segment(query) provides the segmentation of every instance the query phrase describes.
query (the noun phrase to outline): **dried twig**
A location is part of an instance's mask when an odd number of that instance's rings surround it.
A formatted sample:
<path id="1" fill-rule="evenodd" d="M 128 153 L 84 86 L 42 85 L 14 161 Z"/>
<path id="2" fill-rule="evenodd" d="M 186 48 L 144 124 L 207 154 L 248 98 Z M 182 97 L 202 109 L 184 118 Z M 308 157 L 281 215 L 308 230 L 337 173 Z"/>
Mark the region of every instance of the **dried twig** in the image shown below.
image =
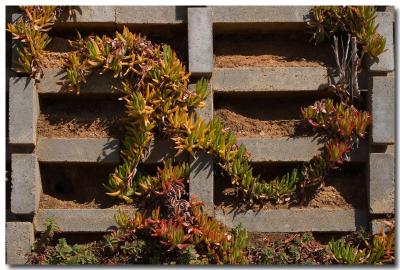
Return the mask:
<path id="1" fill-rule="evenodd" d="M 338 38 L 334 35 L 334 43 L 332 47 L 335 56 L 336 68 L 336 72 L 337 78 L 332 78 L 332 82 L 329 87 L 333 91 L 341 98 L 341 100 L 348 104 L 354 104 L 354 99 L 358 99 L 360 97 L 360 93 L 358 85 L 358 69 L 360 65 L 360 59 L 361 59 L 358 55 L 357 42 L 356 37 L 351 37 L 349 34 L 346 45 L 343 44 L 343 40 L 341 38 L 341 55 L 339 52 L 339 45 Z"/>

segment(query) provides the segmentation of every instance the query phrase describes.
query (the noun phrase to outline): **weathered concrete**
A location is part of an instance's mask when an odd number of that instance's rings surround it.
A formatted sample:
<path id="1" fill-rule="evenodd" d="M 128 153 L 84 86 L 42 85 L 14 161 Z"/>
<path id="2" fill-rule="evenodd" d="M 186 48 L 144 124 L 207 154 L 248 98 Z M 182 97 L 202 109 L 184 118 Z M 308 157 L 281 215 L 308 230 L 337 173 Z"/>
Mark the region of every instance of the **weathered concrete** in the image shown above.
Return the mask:
<path id="1" fill-rule="evenodd" d="M 195 159 L 191 157 L 190 169 L 189 186 L 190 196 L 194 195 L 204 202 L 204 208 L 209 214 L 213 215 L 214 209 L 214 179 L 213 158 L 208 153 L 200 152 Z"/>
<path id="2" fill-rule="evenodd" d="M 368 172 L 369 170 L 369 203 L 370 213 L 377 214 L 394 213 L 395 186 L 394 177 L 394 155 L 387 153 L 370 153 Z"/>
<path id="3" fill-rule="evenodd" d="M 328 82 L 328 77 L 327 69 L 322 67 L 266 67 L 264 68 L 215 68 L 211 79 L 212 89 L 215 91 L 233 92 L 246 91 L 314 91 L 326 89 Z"/>
<path id="4" fill-rule="evenodd" d="M 189 71 L 195 76 L 207 76 L 211 75 L 213 68 L 213 32 L 212 17 L 211 8 L 188 8 L 188 37 L 189 59 Z"/>
<path id="5" fill-rule="evenodd" d="M 184 153 L 180 154 L 178 157 L 174 157 L 177 152 L 178 151 L 174 148 L 175 146 L 173 142 L 169 140 L 159 140 L 155 141 L 153 140 L 150 145 L 148 154 L 144 157 L 143 161 L 146 163 L 151 164 L 155 164 L 160 163 L 164 160 L 170 158 L 175 158 L 177 162 L 188 161 L 189 159 L 188 153 Z"/>
<path id="6" fill-rule="evenodd" d="M 186 22 L 187 18 L 187 8 L 183 6 L 120 6 L 116 8 L 116 22 L 119 24 L 180 24 Z"/>
<path id="7" fill-rule="evenodd" d="M 119 140 L 111 138 L 100 138 L 102 139 L 92 138 L 66 139 L 53 139 L 41 138 L 38 142 L 36 153 L 39 161 L 42 162 L 75 162 L 84 163 L 88 162 L 115 163 L 119 163 L 120 159 L 120 149 Z"/>
<path id="8" fill-rule="evenodd" d="M 254 162 L 305 162 L 311 160 L 316 155 L 320 153 L 324 146 L 318 140 L 318 138 L 310 137 L 287 137 L 285 138 L 238 138 L 237 144 L 244 144 L 251 154 L 250 160 Z M 362 162 L 368 160 L 368 145 L 366 141 L 360 141 L 359 148 L 354 150 L 351 156 L 351 161 L 356 162 Z M 293 150 L 298 148 L 298 151 Z"/>
<path id="9" fill-rule="evenodd" d="M 307 6 L 212 6 L 213 16 L 213 23 L 248 23 L 271 22 L 278 22 L 282 23 L 289 22 L 304 22 L 309 13 L 311 7 Z"/>
<path id="10" fill-rule="evenodd" d="M 103 75 L 93 74 L 87 78 L 87 82 L 81 85 L 80 90 L 81 95 L 90 94 L 122 94 L 122 87 L 121 80 L 114 79 L 111 73 L 107 73 Z M 55 68 L 44 68 L 43 71 L 43 78 L 37 80 L 36 85 L 37 92 L 40 94 L 50 94 L 69 93 L 67 87 L 62 82 L 67 79 L 66 72 L 61 69 Z"/>
<path id="11" fill-rule="evenodd" d="M 6 222 L 6 263 L 12 265 L 19 265 L 27 263 L 27 255 L 31 250 L 31 246 L 34 242 L 34 233 L 32 223 L 28 222 Z"/>
<path id="12" fill-rule="evenodd" d="M 383 77 L 379 76 L 373 76 L 372 79 L 372 89 L 370 99 L 370 103 L 372 119 L 372 135 L 371 137 L 372 143 L 379 144 L 390 144 L 395 142 L 395 78 L 391 76 Z"/>
<path id="13" fill-rule="evenodd" d="M 382 232 L 382 228 L 384 231 L 386 228 L 385 222 L 384 224 L 385 219 L 373 219 L 372 221 L 371 219 L 370 226 L 371 232 L 374 234 L 379 234 Z M 387 220 L 390 221 L 390 219 Z"/>
<path id="14" fill-rule="evenodd" d="M 394 70 L 394 42 L 393 38 L 394 20 L 394 14 L 391 12 L 377 12 L 376 24 L 379 24 L 378 29 L 379 34 L 386 38 L 386 51 L 379 55 L 377 60 L 373 62 L 373 63 L 370 67 L 370 71 L 375 72 L 388 72 Z"/>
<path id="15" fill-rule="evenodd" d="M 251 232 L 302 232 L 306 231 L 325 232 L 340 232 L 355 231 L 357 227 L 363 225 L 365 228 L 368 224 L 368 217 L 367 213 L 359 210 L 327 209 L 320 209 L 312 208 L 310 209 L 291 209 L 263 210 L 259 212 L 249 211 L 242 213 L 224 213 L 221 211 L 216 211 L 216 218 L 228 226 L 233 227 L 241 223 L 244 228 Z"/>
<path id="16" fill-rule="evenodd" d="M 57 224 L 63 232 L 105 232 L 116 228 L 116 223 L 113 216 L 117 213 L 118 209 L 114 209 L 39 209 L 34 219 L 35 230 L 41 232 L 46 229 L 46 219 L 51 218 L 57 222 Z M 124 210 L 131 217 L 136 213 L 134 209 Z"/>
<path id="17" fill-rule="evenodd" d="M 113 138 L 88 138 L 60 139 L 42 138 L 38 140 L 37 150 L 37 154 L 39 162 L 67 162 L 90 163 L 98 162 L 116 164 L 120 162 L 120 140 Z M 148 154 L 143 159 L 144 163 L 153 164 L 159 163 L 168 158 L 174 158 L 177 151 L 174 148 L 174 144 L 172 141 L 164 140 L 152 141 L 150 145 Z M 187 153 L 183 153 L 176 158 L 177 161 L 188 161 L 189 158 Z"/>
<path id="18" fill-rule="evenodd" d="M 34 146 L 36 143 L 36 135 L 37 119 L 39 111 L 38 97 L 35 89 L 33 80 L 26 77 L 11 77 L 9 83 L 10 90 L 9 93 L 9 143 L 18 146 Z"/>
<path id="19" fill-rule="evenodd" d="M 191 195 L 195 195 L 204 202 L 204 208 L 210 215 L 214 215 L 214 204 L 213 200 L 214 196 L 214 180 L 213 157 L 201 151 L 196 158 L 190 157 L 190 164 L 189 189 Z M 212 90 L 209 83 L 208 88 L 210 92 L 206 100 L 204 108 L 200 109 L 196 109 L 196 114 L 206 121 L 212 120 L 214 107 L 213 102 L 213 97 Z M 188 89 L 195 90 L 195 84 L 190 84 Z"/>
<path id="20" fill-rule="evenodd" d="M 39 166 L 35 154 L 12 154 L 12 172 L 11 181 L 12 185 L 11 198 L 11 212 L 18 215 L 25 215 L 34 214 L 38 208 L 40 196 L 42 190 Z"/>
<path id="21" fill-rule="evenodd" d="M 116 7 L 112 6 L 74 6 L 76 11 L 74 16 L 70 17 L 66 16 L 67 14 L 60 16 L 55 26 L 61 25 L 66 26 L 70 23 L 90 23 L 94 24 L 98 23 L 114 25 L 116 20 Z"/>
<path id="22" fill-rule="evenodd" d="M 199 108 L 195 109 L 196 112 L 198 116 L 207 121 L 210 121 L 213 117 L 213 111 L 214 107 L 213 98 L 213 94 L 210 82 L 208 85 L 208 95 L 205 101 L 204 100 L 205 105 L 203 108 Z M 192 91 L 195 91 L 196 84 L 189 84 L 188 88 Z"/>

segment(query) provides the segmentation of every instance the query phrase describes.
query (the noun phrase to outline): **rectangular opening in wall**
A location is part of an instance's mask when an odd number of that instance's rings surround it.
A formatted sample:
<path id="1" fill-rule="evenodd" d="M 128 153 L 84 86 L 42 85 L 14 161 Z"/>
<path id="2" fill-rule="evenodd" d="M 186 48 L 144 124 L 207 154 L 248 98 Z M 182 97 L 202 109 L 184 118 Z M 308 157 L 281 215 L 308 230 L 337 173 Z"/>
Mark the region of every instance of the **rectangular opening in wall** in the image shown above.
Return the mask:
<path id="1" fill-rule="evenodd" d="M 111 165 L 104 165 L 92 164 L 88 165 L 74 164 L 62 164 L 40 163 L 40 169 L 42 184 L 42 193 L 39 207 L 43 209 L 75 209 L 106 208 L 124 206 L 129 207 L 128 205 L 124 205 L 120 199 L 104 194 L 109 191 L 102 185 L 108 183 L 108 178 L 110 173 L 114 172 L 115 167 Z"/>
<path id="2" fill-rule="evenodd" d="M 103 186 L 108 183 L 109 175 L 115 171 L 115 165 L 83 164 L 72 163 L 68 164 L 40 163 L 40 170 L 42 182 L 42 191 L 39 208 L 44 209 L 93 209 L 118 208 L 120 207 L 128 209 L 132 209 L 132 205 L 125 204 L 121 199 L 107 195 L 108 190 Z M 139 164 L 138 171 L 143 174 L 156 175 L 157 171 L 157 167 L 163 168 L 162 164 Z"/>
<path id="3" fill-rule="evenodd" d="M 247 30 L 230 33 L 219 33 L 214 35 L 214 62 L 216 68 L 260 67 L 331 67 L 335 65 L 333 51 L 329 43 L 320 44 L 316 46 L 310 41 L 311 35 L 305 31 L 294 31 L 274 33 L 262 31 Z"/>
<path id="4" fill-rule="evenodd" d="M 37 131 L 39 137 L 84 137 L 99 138 L 108 137 L 123 138 L 124 131 L 123 118 L 125 117 L 124 108 L 124 102 L 119 100 L 115 97 L 84 98 L 83 96 L 69 96 L 68 98 L 60 96 L 46 96 L 40 95 L 40 114 L 38 118 Z"/>
<path id="5" fill-rule="evenodd" d="M 225 127 L 232 131 L 239 137 L 263 137 L 268 138 L 285 137 L 308 136 L 313 136 L 314 133 L 309 125 L 303 123 L 300 108 L 310 106 L 316 101 L 321 99 L 321 95 L 290 92 L 285 94 L 263 93 L 252 93 L 251 95 L 242 93 L 232 94 L 225 94 L 223 93 L 214 95 L 214 115 L 222 120 Z"/>
<path id="6" fill-rule="evenodd" d="M 367 196 L 364 164 L 346 164 L 337 169 L 331 171 L 326 178 L 324 184 L 319 187 L 315 192 L 310 191 L 305 193 L 295 192 L 289 201 L 278 203 L 270 201 L 251 206 L 239 200 L 231 183 L 230 177 L 223 173 L 219 167 L 215 163 L 214 186 L 214 202 L 216 207 L 224 211 L 228 211 L 236 209 L 241 210 L 252 209 L 256 211 L 263 209 L 265 210 L 274 209 L 305 208 L 319 208 L 342 209 L 367 209 Z M 254 176 L 260 175 L 260 180 L 267 183 L 273 180 L 277 177 L 281 177 L 295 168 L 301 168 L 302 163 L 296 162 L 287 162 L 283 163 L 252 163 L 253 171 Z"/>

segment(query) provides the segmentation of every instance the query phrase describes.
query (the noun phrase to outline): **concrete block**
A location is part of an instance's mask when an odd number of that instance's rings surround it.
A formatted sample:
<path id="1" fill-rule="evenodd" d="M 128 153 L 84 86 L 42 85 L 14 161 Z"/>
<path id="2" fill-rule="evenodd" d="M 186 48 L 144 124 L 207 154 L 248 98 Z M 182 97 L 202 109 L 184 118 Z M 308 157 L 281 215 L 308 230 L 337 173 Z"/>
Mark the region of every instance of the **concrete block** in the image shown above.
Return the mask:
<path id="1" fill-rule="evenodd" d="M 40 162 L 64 162 L 93 163 L 98 162 L 103 163 L 116 164 L 120 162 L 120 140 L 113 138 L 76 138 L 72 139 L 62 138 L 41 138 L 38 142 L 36 153 Z M 152 141 L 149 148 L 149 152 L 145 156 L 143 160 L 145 163 L 152 164 L 160 163 L 165 159 L 170 158 L 174 158 L 177 151 L 176 150 L 172 141 L 164 140 L 157 141 Z M 177 161 L 188 161 L 189 158 L 187 153 L 182 153 L 179 157 L 175 157 Z"/>
<path id="2" fill-rule="evenodd" d="M 369 174 L 369 203 L 370 213 L 377 214 L 394 213 L 395 187 L 394 176 L 395 178 L 394 169 L 394 155 L 387 153 L 371 153 L 370 155 L 368 168 Z"/>
<path id="3" fill-rule="evenodd" d="M 277 22 L 281 23 L 290 22 L 304 22 L 308 15 L 311 8 L 311 6 L 212 6 L 213 16 L 213 23 L 255 23 L 268 22 L 272 23 Z"/>
<path id="4" fill-rule="evenodd" d="M 11 145 L 22 146 L 34 146 L 36 143 L 36 135 L 37 119 L 39 111 L 39 106 L 38 97 L 34 86 L 34 82 L 32 79 L 25 77 L 11 77 L 9 83 L 10 90 L 9 91 L 9 142 Z"/>
<path id="5" fill-rule="evenodd" d="M 394 70 L 394 36 L 393 32 L 394 26 L 394 14 L 391 12 L 377 12 L 376 24 L 379 24 L 377 31 L 381 35 L 386 38 L 386 48 L 387 50 L 377 57 L 379 58 L 372 62 L 370 67 L 370 71 L 375 72 L 388 72 Z"/>
<path id="6" fill-rule="evenodd" d="M 328 85 L 328 73 L 326 68 L 322 67 L 265 67 L 263 68 L 215 68 L 211 80 L 212 87 L 213 91 L 222 92 L 258 91 L 315 91 L 325 89 Z"/>
<path id="7" fill-rule="evenodd" d="M 105 163 L 119 163 L 120 159 L 120 147 L 119 140 L 111 138 L 103 138 L 99 139 L 95 138 L 64 139 L 51 139 L 43 138 L 38 141 L 36 152 L 39 162 L 67 162 L 90 163 L 98 162 Z"/>
<path id="8" fill-rule="evenodd" d="M 93 74 L 87 78 L 87 82 L 81 85 L 80 92 L 81 90 L 81 95 L 90 94 L 122 94 L 122 85 L 120 80 L 114 79 L 111 73 L 107 73 L 103 75 Z M 43 71 L 43 77 L 36 81 L 36 89 L 39 94 L 51 94 L 68 93 L 67 88 L 62 82 L 68 78 L 64 70 L 55 68 L 44 68 Z"/>
<path id="9" fill-rule="evenodd" d="M 117 24 L 179 24 L 183 23 L 187 21 L 187 8 L 183 6 L 117 6 L 116 9 L 116 20 Z"/>
<path id="10" fill-rule="evenodd" d="M 351 209 L 350 210 L 338 209 L 311 208 L 309 209 L 293 209 L 262 210 L 258 212 L 250 211 L 237 213 L 233 212 L 224 214 L 221 210 L 216 212 L 216 218 L 225 224 L 229 227 L 234 227 L 240 224 L 250 232 L 302 232 L 306 231 L 321 232 L 345 232 L 354 231 L 360 226 L 368 226 L 368 214 L 363 211 Z"/>
<path id="11" fill-rule="evenodd" d="M 28 222 L 6 222 L 6 263 L 10 265 L 21 265 L 27 263 L 27 257 L 26 255 L 30 253 L 32 244 L 34 243 L 34 233 L 32 223 Z"/>
<path id="12" fill-rule="evenodd" d="M 211 8 L 188 8 L 188 36 L 189 58 L 189 70 L 193 75 L 198 76 L 207 76 L 211 75 L 213 68 L 213 32 L 212 17 Z"/>
<path id="13" fill-rule="evenodd" d="M 243 144 L 251 154 L 250 160 L 253 162 L 306 162 L 311 160 L 315 155 L 319 154 L 324 147 L 322 143 L 318 142 L 318 138 L 310 137 L 285 137 L 281 138 L 238 138 L 237 144 Z M 360 141 L 359 148 L 354 150 L 353 154 L 351 156 L 351 161 L 356 162 L 362 162 L 368 160 L 368 145 L 366 141 Z M 301 149 L 301 151 L 293 151 L 293 149 Z"/>
<path id="14" fill-rule="evenodd" d="M 175 157 L 177 150 L 173 147 L 175 147 L 174 143 L 172 141 L 163 139 L 165 140 L 154 140 L 150 143 L 149 152 L 145 156 L 143 160 L 143 162 L 147 163 L 148 164 L 155 164 L 160 163 L 164 160 L 169 158 L 173 159 L 174 158 L 179 162 L 188 161 L 189 157 L 188 153 L 183 153 L 178 156 L 179 157 Z"/>
<path id="15" fill-rule="evenodd" d="M 203 152 L 199 152 L 196 158 L 191 157 L 190 162 L 189 190 L 191 195 L 195 195 L 204 202 L 204 210 L 208 212 L 208 214 L 213 215 L 214 213 L 214 204 L 213 200 L 214 196 L 214 171 L 213 165 L 214 161 L 212 156 L 207 154 Z M 211 121 L 213 116 L 213 97 L 212 90 L 209 83 L 209 89 L 210 93 L 205 101 L 205 107 L 201 109 L 196 109 L 197 115 L 206 121 Z M 188 88 L 193 90 L 195 88 L 195 84 L 190 84 Z"/>
<path id="16" fill-rule="evenodd" d="M 189 186 L 190 196 L 196 195 L 204 204 L 204 208 L 210 215 L 214 215 L 214 180 L 213 159 L 210 155 L 204 152 L 199 152 L 196 157 L 191 159 L 190 167 Z"/>
<path id="17" fill-rule="evenodd" d="M 372 219 L 370 223 L 370 227 L 372 234 L 380 234 L 382 231 L 382 229 L 386 231 L 387 228 L 384 222 L 385 220 L 389 221 L 393 221 L 393 219 Z"/>
<path id="18" fill-rule="evenodd" d="M 34 220 L 35 230 L 39 232 L 45 231 L 46 227 L 46 222 L 48 218 L 52 218 L 57 224 L 63 232 L 105 232 L 116 228 L 117 224 L 115 223 L 114 216 L 117 213 L 118 209 L 39 209 L 38 213 L 35 215 Z M 137 210 L 133 209 L 124 210 L 131 218 Z"/>
<path id="19" fill-rule="evenodd" d="M 116 7 L 112 6 L 77 6 L 73 8 L 77 9 L 76 10 L 75 15 L 71 17 L 68 17 L 67 14 L 63 14 L 63 16 L 60 16 L 55 26 L 61 25 L 62 24 L 66 25 L 66 23 L 102 23 L 115 24 L 116 18 Z"/>
<path id="20" fill-rule="evenodd" d="M 40 196 L 42 190 L 39 166 L 35 154 L 12 154 L 12 174 L 11 179 L 12 186 L 11 195 L 11 212 L 18 215 L 25 215 L 34 214 L 38 208 Z"/>
<path id="21" fill-rule="evenodd" d="M 375 76 L 372 79 L 372 89 L 370 99 L 370 103 L 372 118 L 372 134 L 371 139 L 373 144 L 391 144 L 395 142 L 395 78 L 390 76 L 387 77 Z"/>
<path id="22" fill-rule="evenodd" d="M 199 108 L 195 109 L 197 115 L 201 117 L 203 119 L 207 121 L 208 121 L 212 120 L 213 116 L 214 103 L 213 102 L 213 94 L 210 82 L 208 85 L 208 92 L 209 92 L 208 96 L 204 102 L 205 102 L 205 106 L 203 108 Z M 195 91 L 196 84 L 189 84 L 188 88 L 192 91 Z"/>

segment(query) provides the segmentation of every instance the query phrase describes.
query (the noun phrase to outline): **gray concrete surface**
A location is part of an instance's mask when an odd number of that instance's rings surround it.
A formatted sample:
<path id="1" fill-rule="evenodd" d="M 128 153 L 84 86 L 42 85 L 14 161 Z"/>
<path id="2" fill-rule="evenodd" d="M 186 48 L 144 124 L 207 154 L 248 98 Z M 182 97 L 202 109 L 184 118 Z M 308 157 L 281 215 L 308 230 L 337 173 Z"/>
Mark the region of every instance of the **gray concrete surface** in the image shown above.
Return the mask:
<path id="1" fill-rule="evenodd" d="M 39 204 L 40 195 L 42 191 L 40 173 L 39 166 L 35 154 L 12 154 L 11 158 L 12 164 L 12 169 L 11 182 L 12 186 L 11 197 L 11 213 L 18 215 L 30 215 L 35 213 L 38 208 Z"/>

